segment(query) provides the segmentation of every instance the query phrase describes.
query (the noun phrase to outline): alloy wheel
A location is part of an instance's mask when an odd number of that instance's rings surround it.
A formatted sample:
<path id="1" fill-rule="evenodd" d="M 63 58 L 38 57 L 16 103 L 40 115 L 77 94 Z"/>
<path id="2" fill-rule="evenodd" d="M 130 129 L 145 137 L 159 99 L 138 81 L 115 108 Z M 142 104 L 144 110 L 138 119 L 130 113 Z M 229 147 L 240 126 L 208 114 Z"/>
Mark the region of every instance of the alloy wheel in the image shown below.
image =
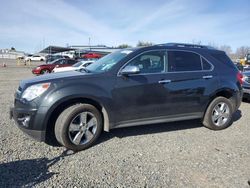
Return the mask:
<path id="1" fill-rule="evenodd" d="M 212 119 L 213 123 L 217 126 L 223 126 L 228 120 L 230 115 L 230 111 L 229 107 L 226 103 L 222 102 L 218 103 L 213 109 L 212 114 Z"/>
<path id="2" fill-rule="evenodd" d="M 74 117 L 69 126 L 68 133 L 70 140 L 73 144 L 78 145 L 82 145 L 87 143 L 90 142 L 95 135 L 97 130 L 97 118 L 90 112 L 81 112 Z"/>

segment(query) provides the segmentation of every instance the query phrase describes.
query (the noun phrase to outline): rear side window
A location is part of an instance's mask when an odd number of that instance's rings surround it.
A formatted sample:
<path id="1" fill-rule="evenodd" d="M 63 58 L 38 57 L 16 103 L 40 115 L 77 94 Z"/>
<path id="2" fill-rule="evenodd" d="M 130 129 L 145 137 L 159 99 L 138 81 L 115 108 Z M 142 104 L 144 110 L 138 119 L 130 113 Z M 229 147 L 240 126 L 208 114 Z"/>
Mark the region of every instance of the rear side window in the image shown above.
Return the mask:
<path id="1" fill-rule="evenodd" d="M 203 70 L 211 70 L 212 69 L 212 65 L 209 63 L 208 62 L 208 61 L 203 58 L 202 59 L 202 64 Z"/>
<path id="2" fill-rule="evenodd" d="M 229 65 L 234 68 L 235 68 L 235 66 L 229 57 L 224 53 L 211 53 L 212 57 L 216 59 L 218 61 L 225 64 Z"/>
<path id="3" fill-rule="evenodd" d="M 201 60 L 200 55 L 191 52 L 179 51 L 168 51 L 168 72 L 172 72 L 191 71 L 197 71 L 202 70 Z"/>

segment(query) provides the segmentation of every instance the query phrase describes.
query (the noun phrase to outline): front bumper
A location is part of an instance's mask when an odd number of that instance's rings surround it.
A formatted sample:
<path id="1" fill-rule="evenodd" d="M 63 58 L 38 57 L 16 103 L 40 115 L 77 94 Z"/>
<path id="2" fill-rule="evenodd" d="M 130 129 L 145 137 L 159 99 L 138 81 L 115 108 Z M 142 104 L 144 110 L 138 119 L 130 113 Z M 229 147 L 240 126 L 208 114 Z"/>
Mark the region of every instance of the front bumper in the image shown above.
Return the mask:
<path id="1" fill-rule="evenodd" d="M 36 112 L 36 110 L 30 110 L 20 109 L 10 108 L 10 113 L 9 111 L 10 119 L 14 118 L 15 123 L 18 127 L 21 130 L 26 134 L 32 138 L 38 141 L 45 142 L 46 135 L 46 131 L 44 130 L 36 130 L 31 128 L 30 125 L 32 122 L 36 122 L 35 118 Z"/>

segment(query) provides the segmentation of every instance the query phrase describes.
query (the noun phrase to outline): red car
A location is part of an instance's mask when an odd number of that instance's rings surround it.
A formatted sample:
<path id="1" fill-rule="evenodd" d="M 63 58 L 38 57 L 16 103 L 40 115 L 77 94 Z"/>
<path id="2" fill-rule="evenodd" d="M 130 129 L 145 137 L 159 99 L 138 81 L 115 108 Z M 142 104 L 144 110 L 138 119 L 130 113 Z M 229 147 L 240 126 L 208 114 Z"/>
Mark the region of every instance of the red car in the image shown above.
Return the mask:
<path id="1" fill-rule="evenodd" d="M 37 75 L 44 74 L 52 72 L 52 70 L 56 67 L 64 67 L 71 66 L 77 62 L 76 60 L 69 59 L 65 59 L 63 58 L 61 59 L 57 59 L 53 61 L 49 64 L 45 64 L 38 66 L 32 70 L 32 73 Z"/>
<path id="2" fill-rule="evenodd" d="M 82 58 L 88 59 L 97 58 L 98 59 L 102 57 L 103 55 L 96 53 L 88 53 L 83 55 L 82 54 Z"/>

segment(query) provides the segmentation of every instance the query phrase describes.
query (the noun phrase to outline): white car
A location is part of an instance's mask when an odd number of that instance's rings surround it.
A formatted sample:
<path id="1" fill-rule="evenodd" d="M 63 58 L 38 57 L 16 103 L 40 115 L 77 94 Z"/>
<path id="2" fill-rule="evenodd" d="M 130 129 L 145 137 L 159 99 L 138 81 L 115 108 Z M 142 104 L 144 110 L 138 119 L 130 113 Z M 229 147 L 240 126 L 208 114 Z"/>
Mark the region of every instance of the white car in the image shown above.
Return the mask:
<path id="1" fill-rule="evenodd" d="M 25 61 L 45 61 L 45 57 L 40 55 L 30 55 L 25 57 Z"/>
<path id="2" fill-rule="evenodd" d="M 78 70 L 82 68 L 86 67 L 91 64 L 95 62 L 96 61 L 79 61 L 81 62 L 76 63 L 73 65 L 69 67 L 55 67 L 52 72 L 56 73 L 57 72 L 71 71 Z"/>

